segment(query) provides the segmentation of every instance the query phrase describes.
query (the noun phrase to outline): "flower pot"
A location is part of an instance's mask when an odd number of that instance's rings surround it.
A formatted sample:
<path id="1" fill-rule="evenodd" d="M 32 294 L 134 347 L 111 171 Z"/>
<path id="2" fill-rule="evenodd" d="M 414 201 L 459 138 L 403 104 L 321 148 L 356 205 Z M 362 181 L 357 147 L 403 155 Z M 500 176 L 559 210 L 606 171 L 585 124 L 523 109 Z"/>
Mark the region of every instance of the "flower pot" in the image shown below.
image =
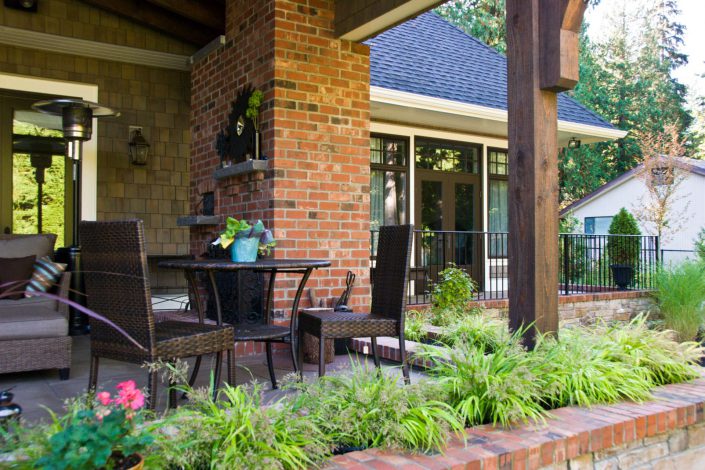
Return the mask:
<path id="1" fill-rule="evenodd" d="M 259 247 L 259 239 L 257 236 L 252 238 L 238 238 L 233 242 L 231 250 L 231 259 L 235 262 L 252 262 L 256 261 Z"/>
<path id="2" fill-rule="evenodd" d="M 613 264 L 610 267 L 613 277 L 615 283 L 620 289 L 625 290 L 633 283 L 634 277 L 634 269 L 631 265 Z"/>
<path id="3" fill-rule="evenodd" d="M 139 454 L 134 454 L 130 457 L 135 457 L 135 456 L 139 457 L 139 462 L 135 465 L 131 467 L 130 467 L 126 470 L 142 470 L 144 466 L 144 458 Z"/>

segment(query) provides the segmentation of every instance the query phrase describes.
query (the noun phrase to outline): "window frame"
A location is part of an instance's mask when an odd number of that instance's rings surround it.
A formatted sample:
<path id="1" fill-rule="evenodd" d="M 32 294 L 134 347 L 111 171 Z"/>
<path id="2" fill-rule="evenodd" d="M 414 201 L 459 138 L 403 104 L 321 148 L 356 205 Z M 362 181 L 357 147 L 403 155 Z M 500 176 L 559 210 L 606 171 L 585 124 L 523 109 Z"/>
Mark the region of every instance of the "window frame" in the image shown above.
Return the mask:
<path id="1" fill-rule="evenodd" d="M 421 136 L 415 136 L 414 147 L 412 157 L 414 168 L 415 170 L 441 172 L 439 173 L 462 174 L 481 177 L 483 170 L 483 163 L 482 158 L 483 148 L 483 144 L 454 140 L 445 139 Z M 430 168 L 422 168 L 416 165 L 416 161 L 417 153 L 415 148 L 419 146 L 419 142 L 426 142 L 444 144 L 455 147 L 463 147 L 472 148 L 477 150 L 477 160 L 478 172 L 454 171 L 441 170 Z"/>
<path id="2" fill-rule="evenodd" d="M 493 181 L 508 181 L 509 172 L 508 149 L 497 147 L 487 147 L 487 192 L 486 190 L 487 198 L 487 222 L 488 244 L 489 242 L 489 229 L 491 213 L 490 212 L 490 187 Z M 490 173 L 490 152 L 499 152 L 507 154 L 507 174 L 500 174 Z M 505 256 L 497 255 L 492 255 L 490 247 L 488 245 L 488 259 L 508 259 L 508 252 Z"/>
<path id="3" fill-rule="evenodd" d="M 410 164 L 412 155 L 410 145 L 411 140 L 409 136 L 381 133 L 370 133 L 370 139 L 376 138 L 385 139 L 395 140 L 404 142 L 406 146 L 406 165 L 394 165 L 383 163 L 373 163 L 371 153 L 372 149 L 370 144 L 370 191 L 371 193 L 372 171 L 381 171 L 385 172 L 389 171 L 399 173 L 406 173 L 405 195 L 405 212 L 406 218 L 405 223 L 408 224 L 410 219 L 410 175 Z M 370 203 L 369 219 L 372 223 L 372 208 Z"/>

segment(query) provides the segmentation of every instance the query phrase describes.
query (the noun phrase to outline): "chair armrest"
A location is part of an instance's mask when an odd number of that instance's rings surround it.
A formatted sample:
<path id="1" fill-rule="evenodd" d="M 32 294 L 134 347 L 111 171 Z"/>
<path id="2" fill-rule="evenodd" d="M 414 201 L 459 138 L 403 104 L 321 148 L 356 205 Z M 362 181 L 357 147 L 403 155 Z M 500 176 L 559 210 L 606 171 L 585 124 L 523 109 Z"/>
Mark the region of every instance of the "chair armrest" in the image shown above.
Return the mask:
<path id="1" fill-rule="evenodd" d="M 69 294 L 71 279 L 71 272 L 64 272 L 61 276 L 58 285 L 56 294 L 63 299 L 69 299 Z M 61 301 L 57 301 L 57 311 L 67 318 L 69 313 L 69 305 L 66 303 Z"/>

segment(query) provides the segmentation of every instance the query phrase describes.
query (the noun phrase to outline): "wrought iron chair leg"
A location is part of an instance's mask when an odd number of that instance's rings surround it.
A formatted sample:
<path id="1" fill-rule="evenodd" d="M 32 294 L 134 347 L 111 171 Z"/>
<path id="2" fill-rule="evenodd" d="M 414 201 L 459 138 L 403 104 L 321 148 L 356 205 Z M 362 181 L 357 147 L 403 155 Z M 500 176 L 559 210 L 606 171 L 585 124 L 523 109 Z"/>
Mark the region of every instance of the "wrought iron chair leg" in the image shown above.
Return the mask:
<path id="1" fill-rule="evenodd" d="M 91 355 L 90 367 L 89 372 L 89 383 L 88 387 L 89 391 L 95 391 L 97 386 L 98 373 L 99 365 L 99 356 Z"/>
<path id="2" fill-rule="evenodd" d="M 223 356 L 223 352 L 222 351 L 214 353 L 216 356 L 214 370 L 213 396 L 213 401 L 217 400 L 218 390 L 220 385 L 221 377 L 221 372 Z"/>
<path id="3" fill-rule="evenodd" d="M 299 365 L 299 381 L 303 381 L 304 372 L 303 367 L 304 362 L 303 345 L 303 340 L 304 330 L 299 327 L 297 335 L 298 335 L 298 339 L 296 342 L 296 354 L 298 359 L 297 361 Z M 293 348 L 293 342 L 292 345 Z"/>
<path id="4" fill-rule="evenodd" d="M 277 385 L 273 362 L 272 346 L 271 342 L 266 342 L 266 356 L 267 362 L 270 378 L 272 385 L 272 389 L 278 389 Z"/>
<path id="5" fill-rule="evenodd" d="M 325 374 L 325 339 L 322 334 L 319 337 L 319 377 L 323 377 Z"/>
<path id="6" fill-rule="evenodd" d="M 290 344 L 291 348 L 291 353 L 293 365 L 294 373 L 298 373 L 299 368 L 298 359 L 298 340 L 294 338 L 293 337 Z"/>
<path id="7" fill-rule="evenodd" d="M 375 337 L 371 337 L 371 345 L 375 367 L 379 369 L 381 367 L 380 365 L 380 361 L 378 352 L 377 347 L 377 338 Z"/>
<path id="8" fill-rule="evenodd" d="M 149 372 L 147 392 L 148 393 L 147 402 L 147 409 L 154 410 L 156 406 L 157 396 L 158 379 L 158 375 L 157 371 Z"/>
<path id="9" fill-rule="evenodd" d="M 405 384 L 410 385 L 410 372 L 409 365 L 407 361 L 405 346 L 405 340 L 402 334 L 399 337 L 400 345 L 399 343 L 400 354 L 400 358 L 402 365 L 402 371 L 404 379 Z"/>

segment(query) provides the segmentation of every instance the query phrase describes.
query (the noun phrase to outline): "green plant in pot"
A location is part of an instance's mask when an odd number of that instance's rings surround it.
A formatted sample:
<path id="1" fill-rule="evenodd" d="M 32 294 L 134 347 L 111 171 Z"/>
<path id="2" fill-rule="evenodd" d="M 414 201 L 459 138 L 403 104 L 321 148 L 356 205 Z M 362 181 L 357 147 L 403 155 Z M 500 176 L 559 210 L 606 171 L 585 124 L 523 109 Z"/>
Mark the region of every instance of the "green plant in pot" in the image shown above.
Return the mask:
<path id="1" fill-rule="evenodd" d="M 253 126 L 255 130 L 254 141 L 255 148 L 254 159 L 256 160 L 260 158 L 259 143 L 259 136 L 260 132 L 259 129 L 260 125 L 259 118 L 259 110 L 262 104 L 264 97 L 263 93 L 259 90 L 254 90 L 248 101 L 248 106 L 245 113 L 246 117 L 252 120 Z"/>
<path id="2" fill-rule="evenodd" d="M 266 229 L 260 219 L 252 226 L 244 220 L 238 220 L 228 216 L 226 222 L 226 228 L 213 243 L 215 245 L 220 244 L 223 249 L 231 248 L 231 257 L 234 262 L 252 262 L 256 261 L 258 254 L 263 255 L 268 255 L 270 251 L 276 244 L 270 230 Z"/>
<path id="3" fill-rule="evenodd" d="M 620 289 L 624 289 L 633 284 L 636 270 L 638 268 L 641 245 L 641 233 L 636 220 L 625 208 L 621 208 L 619 212 L 614 216 L 608 232 L 611 235 L 607 243 L 607 251 L 614 282 Z"/>

